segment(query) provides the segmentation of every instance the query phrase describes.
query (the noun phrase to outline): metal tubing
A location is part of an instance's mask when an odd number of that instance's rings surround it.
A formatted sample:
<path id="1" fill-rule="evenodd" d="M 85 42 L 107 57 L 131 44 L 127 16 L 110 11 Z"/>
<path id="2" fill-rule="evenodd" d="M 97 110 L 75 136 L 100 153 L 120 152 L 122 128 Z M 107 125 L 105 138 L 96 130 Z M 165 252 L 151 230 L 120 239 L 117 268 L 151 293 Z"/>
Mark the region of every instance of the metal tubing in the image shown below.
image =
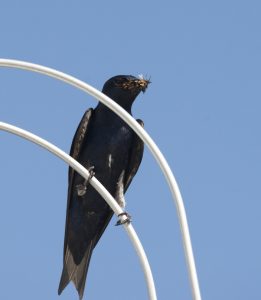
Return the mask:
<path id="1" fill-rule="evenodd" d="M 177 182 L 165 158 L 155 143 L 143 128 L 137 123 L 135 119 L 116 103 L 108 97 L 96 89 L 82 81 L 74 77 L 59 71 L 43 66 L 27 62 L 7 59 L 0 59 L 0 66 L 18 68 L 41 73 L 65 82 L 78 88 L 88 93 L 106 105 L 118 115 L 135 131 L 148 147 L 158 163 L 167 181 L 173 197 L 176 207 L 182 235 L 184 249 L 188 270 L 191 285 L 193 300 L 201 300 L 200 290 L 193 252 L 192 246 L 186 214 L 186 213 L 183 201 Z"/>
<path id="2" fill-rule="evenodd" d="M 63 160 L 82 176 L 86 179 L 90 178 L 89 177 L 89 173 L 87 169 L 86 169 L 74 159 L 63 151 L 57 147 L 45 140 L 36 135 L 33 134 L 18 127 L 2 122 L 0 122 L 0 130 L 3 130 L 12 133 L 30 141 L 46 149 Z M 142 245 L 131 223 L 124 223 L 124 227 L 135 249 L 140 261 L 145 277 L 148 291 L 149 299 L 152 300 L 157 300 L 156 292 L 153 277 L 149 263 L 146 255 Z M 112 209 L 116 215 L 118 215 L 123 212 L 122 208 L 118 204 L 111 195 L 99 181 L 93 176 L 90 180 L 90 184 L 96 189 L 105 200 Z M 123 221 L 127 217 L 121 216 Z"/>

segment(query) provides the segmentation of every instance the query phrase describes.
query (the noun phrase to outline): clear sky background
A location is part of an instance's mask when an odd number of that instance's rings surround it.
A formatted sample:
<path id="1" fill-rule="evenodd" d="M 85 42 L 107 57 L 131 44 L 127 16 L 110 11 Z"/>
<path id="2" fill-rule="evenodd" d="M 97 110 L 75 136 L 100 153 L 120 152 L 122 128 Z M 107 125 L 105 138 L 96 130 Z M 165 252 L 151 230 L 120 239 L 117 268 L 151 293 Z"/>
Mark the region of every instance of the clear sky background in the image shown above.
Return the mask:
<path id="1" fill-rule="evenodd" d="M 151 77 L 152 83 L 146 93 L 139 96 L 133 108 L 133 115 L 144 120 L 146 129 L 159 146 L 173 170 L 181 189 L 187 211 L 203 299 L 219 300 L 224 299 L 232 300 L 261 299 L 261 240 L 260 157 L 261 39 L 260 1 L 113 1 L 55 1 L 9 0 L 0 2 L 0 57 L 18 59 L 46 65 L 71 74 L 101 89 L 105 81 L 113 75 L 142 73 Z M 49 153 L 30 143 L 10 134 L 0 132 L 0 193 L 1 197 L 0 224 L 0 299 L 62 299 L 79 299 L 72 284 L 58 298 L 57 289 L 61 274 L 67 187 L 67 165 Z M 152 267 L 159 299 L 191 300 L 191 294 L 175 207 L 163 175 L 147 149 L 141 167 L 127 194 L 127 209 L 133 218 L 133 224 L 143 243 Z M 0 120 L 19 126 L 43 137 L 68 152 L 74 132 L 85 109 L 96 106 L 96 100 L 68 85 L 35 73 L 3 68 L 0 72 Z M 115 217 L 93 253 L 87 280 L 84 299 L 147 299 L 146 286 L 138 260 L 123 228 L 114 227 Z"/>

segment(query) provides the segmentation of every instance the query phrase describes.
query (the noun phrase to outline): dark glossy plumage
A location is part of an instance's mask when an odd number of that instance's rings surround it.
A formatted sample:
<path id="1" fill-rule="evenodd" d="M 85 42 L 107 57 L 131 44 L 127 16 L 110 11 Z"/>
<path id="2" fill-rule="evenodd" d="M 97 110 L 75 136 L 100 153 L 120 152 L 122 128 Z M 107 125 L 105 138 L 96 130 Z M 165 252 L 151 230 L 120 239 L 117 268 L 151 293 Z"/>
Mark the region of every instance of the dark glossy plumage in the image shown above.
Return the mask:
<path id="1" fill-rule="evenodd" d="M 70 154 L 88 169 L 94 166 L 94 171 L 97 178 L 117 200 L 120 205 L 124 205 L 123 193 L 125 193 L 138 169 L 143 155 L 143 143 L 129 126 L 100 102 L 95 109 L 90 109 L 86 111 L 78 127 L 73 140 Z M 91 256 L 93 250 L 107 226 L 113 214 L 111 209 L 91 185 L 86 186 L 88 187 L 81 197 L 81 190 L 78 189 L 84 182 L 83 178 L 70 168 L 69 171 L 69 180 L 66 223 L 64 246 L 64 251 L 63 270 L 58 291 L 59 295 L 71 280 L 73 282 L 78 292 L 80 300 L 82 299 L 85 285 L 87 271 Z M 103 92 L 130 113 L 132 104 L 139 93 L 147 88 L 149 81 L 131 76 L 120 75 L 110 79 L 104 84 Z M 143 126 L 142 120 L 137 120 L 137 121 Z"/>

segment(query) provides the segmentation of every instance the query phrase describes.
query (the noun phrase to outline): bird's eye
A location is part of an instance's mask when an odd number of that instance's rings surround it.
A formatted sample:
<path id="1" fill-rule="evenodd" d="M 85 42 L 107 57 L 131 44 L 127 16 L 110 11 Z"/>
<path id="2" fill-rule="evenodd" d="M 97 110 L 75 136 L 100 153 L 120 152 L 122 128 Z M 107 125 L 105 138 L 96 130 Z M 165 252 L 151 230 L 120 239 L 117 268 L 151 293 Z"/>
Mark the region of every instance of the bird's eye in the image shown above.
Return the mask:
<path id="1" fill-rule="evenodd" d="M 122 79 L 116 79 L 115 82 L 116 85 L 120 85 L 123 81 Z"/>
<path id="2" fill-rule="evenodd" d="M 128 81 L 126 78 L 119 78 L 115 80 L 117 81 L 116 82 L 119 84 L 121 84 Z"/>
<path id="3" fill-rule="evenodd" d="M 115 86 L 125 89 L 128 89 L 130 84 L 128 83 L 130 83 L 129 80 L 128 80 L 125 78 L 119 78 L 121 79 L 116 79 L 114 82 Z"/>

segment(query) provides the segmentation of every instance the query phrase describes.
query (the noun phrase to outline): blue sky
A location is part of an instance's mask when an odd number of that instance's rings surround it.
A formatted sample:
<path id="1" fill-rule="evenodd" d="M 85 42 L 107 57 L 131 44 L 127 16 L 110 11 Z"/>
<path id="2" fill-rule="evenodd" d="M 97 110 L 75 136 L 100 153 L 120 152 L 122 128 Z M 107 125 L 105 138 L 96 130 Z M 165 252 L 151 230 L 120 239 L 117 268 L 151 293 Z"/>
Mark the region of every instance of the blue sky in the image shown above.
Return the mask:
<path id="1" fill-rule="evenodd" d="M 133 115 L 144 120 L 146 130 L 158 144 L 173 170 L 181 189 L 187 211 L 203 299 L 260 299 L 261 249 L 260 153 L 261 149 L 260 134 L 260 86 L 261 74 L 260 3 L 256 1 L 130 1 L 41 1 L 1 1 L 0 34 L 1 38 L 0 57 L 18 59 L 46 65 L 71 74 L 101 89 L 105 80 L 116 74 L 150 75 L 152 83 L 146 93 L 139 96 L 133 108 Z M 0 261 L 0 299 L 79 299 L 72 285 L 58 298 L 57 291 L 62 265 L 63 244 L 67 185 L 67 166 L 47 152 L 28 142 L 0 131 L 1 148 L 0 165 L 1 199 L 0 222 L 1 250 Z M 150 153 L 146 150 L 141 168 L 126 196 L 128 212 L 133 216 L 133 224 L 143 243 L 152 267 L 159 299 L 191 299 L 191 295 L 175 207 L 166 183 Z M 68 152 L 74 132 L 84 111 L 96 105 L 96 100 L 72 87 L 41 75 L 19 70 L 2 68 L 0 72 L 0 95 L 1 101 L 0 120 L 19 126 L 41 136 Z M 114 227 L 114 219 L 95 250 L 89 270 L 84 299 L 147 299 L 147 293 L 139 262 L 123 229 Z"/>

